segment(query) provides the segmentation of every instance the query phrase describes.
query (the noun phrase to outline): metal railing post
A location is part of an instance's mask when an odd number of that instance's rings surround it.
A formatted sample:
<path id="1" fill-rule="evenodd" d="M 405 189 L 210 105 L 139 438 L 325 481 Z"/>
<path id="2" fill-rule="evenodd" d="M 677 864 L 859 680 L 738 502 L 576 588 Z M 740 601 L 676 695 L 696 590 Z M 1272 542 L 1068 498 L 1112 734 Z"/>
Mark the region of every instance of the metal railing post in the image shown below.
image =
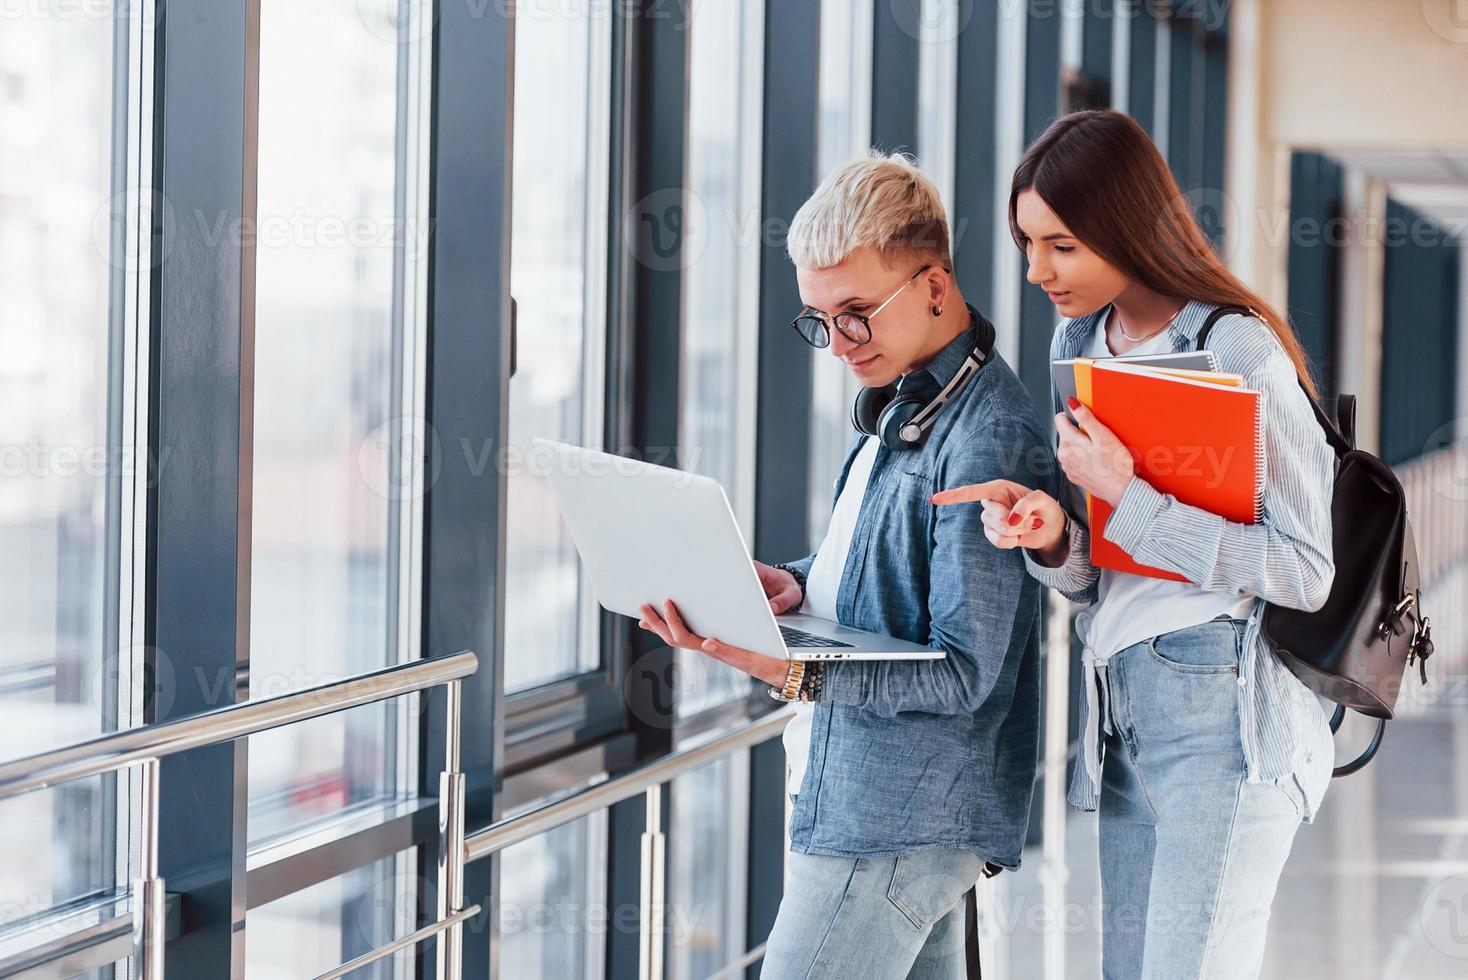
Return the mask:
<path id="1" fill-rule="evenodd" d="M 141 793 L 141 834 L 139 844 L 139 877 L 133 884 L 134 947 L 138 973 L 141 980 L 164 980 L 164 952 L 166 921 L 165 884 L 159 873 L 159 761 L 155 758 L 142 760 L 139 766 Z"/>
<path id="2" fill-rule="evenodd" d="M 438 890 L 437 917 L 441 921 L 456 915 L 462 909 L 465 850 L 464 799 L 465 791 L 465 776 L 460 770 L 461 683 L 456 680 L 446 684 L 445 734 L 445 760 L 439 788 Z M 460 980 L 462 971 L 462 922 L 455 922 L 438 937 L 436 949 L 437 980 Z"/>
<path id="3" fill-rule="evenodd" d="M 662 831 L 662 784 L 656 784 L 647 788 L 645 796 L 646 828 L 641 840 L 640 934 L 639 971 L 640 980 L 663 980 L 664 971 L 665 875 L 665 836 Z"/>

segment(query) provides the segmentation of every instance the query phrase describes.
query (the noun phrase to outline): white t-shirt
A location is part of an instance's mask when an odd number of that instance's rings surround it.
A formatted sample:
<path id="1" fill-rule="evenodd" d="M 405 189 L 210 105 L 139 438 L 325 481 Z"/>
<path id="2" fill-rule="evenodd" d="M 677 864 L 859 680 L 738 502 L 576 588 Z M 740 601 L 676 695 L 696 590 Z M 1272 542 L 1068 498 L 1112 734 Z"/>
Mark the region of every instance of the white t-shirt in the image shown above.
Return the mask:
<path id="1" fill-rule="evenodd" d="M 1126 647 L 1154 636 L 1206 622 L 1224 613 L 1239 618 L 1247 618 L 1255 600 L 1254 596 L 1235 590 L 1224 592 L 1209 591 L 1193 583 L 1165 580 L 1102 568 L 1100 572 L 1097 603 L 1077 615 L 1078 634 L 1094 658 L 1102 664 Z M 1098 318 L 1097 327 L 1083 352 L 1085 356 L 1101 358 L 1114 356 L 1105 339 L 1109 313 Z M 1165 329 L 1126 353 L 1132 354 L 1166 353 L 1172 350 L 1169 333 Z"/>
<path id="2" fill-rule="evenodd" d="M 875 460 L 878 438 L 868 435 L 853 461 L 832 514 L 828 529 L 807 576 L 805 599 L 801 612 L 837 622 L 837 598 L 842 575 L 847 562 L 852 538 Z M 796 703 L 796 716 L 788 724 L 782 738 L 787 758 L 787 793 L 798 795 L 805 774 L 809 753 L 814 708 L 811 704 Z"/>

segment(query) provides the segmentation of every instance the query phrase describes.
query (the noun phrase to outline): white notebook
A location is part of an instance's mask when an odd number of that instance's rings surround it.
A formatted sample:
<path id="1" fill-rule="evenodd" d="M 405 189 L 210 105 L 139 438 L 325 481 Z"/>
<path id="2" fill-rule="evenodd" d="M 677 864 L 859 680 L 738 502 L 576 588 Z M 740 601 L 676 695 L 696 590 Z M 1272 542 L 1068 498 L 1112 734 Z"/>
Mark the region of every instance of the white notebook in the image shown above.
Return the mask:
<path id="1" fill-rule="evenodd" d="M 1102 359 L 1114 363 L 1132 364 L 1149 367 L 1162 367 L 1192 370 L 1219 371 L 1218 362 L 1213 351 L 1205 349 L 1200 351 L 1189 351 L 1136 355 L 1123 355 Z M 1077 358 L 1066 358 L 1052 361 L 1052 378 L 1057 389 L 1062 410 L 1075 421 L 1068 408 L 1068 400 L 1077 394 L 1074 367 Z"/>

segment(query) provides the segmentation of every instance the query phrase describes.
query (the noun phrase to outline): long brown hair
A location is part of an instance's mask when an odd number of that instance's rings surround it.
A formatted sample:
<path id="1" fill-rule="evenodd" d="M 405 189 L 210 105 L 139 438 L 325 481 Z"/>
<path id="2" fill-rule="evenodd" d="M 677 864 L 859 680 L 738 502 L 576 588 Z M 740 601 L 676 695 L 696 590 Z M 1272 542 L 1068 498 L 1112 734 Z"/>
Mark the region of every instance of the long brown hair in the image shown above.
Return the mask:
<path id="1" fill-rule="evenodd" d="M 1013 176 L 1008 215 L 1012 235 L 1023 252 L 1025 238 L 1016 220 L 1017 198 L 1023 190 L 1033 189 L 1080 240 L 1127 276 L 1165 296 L 1251 308 L 1274 333 L 1312 396 L 1318 395 L 1306 354 L 1286 318 L 1229 271 L 1198 225 L 1190 205 L 1150 137 L 1131 116 L 1112 110 L 1083 110 L 1059 117 L 1025 152 Z"/>

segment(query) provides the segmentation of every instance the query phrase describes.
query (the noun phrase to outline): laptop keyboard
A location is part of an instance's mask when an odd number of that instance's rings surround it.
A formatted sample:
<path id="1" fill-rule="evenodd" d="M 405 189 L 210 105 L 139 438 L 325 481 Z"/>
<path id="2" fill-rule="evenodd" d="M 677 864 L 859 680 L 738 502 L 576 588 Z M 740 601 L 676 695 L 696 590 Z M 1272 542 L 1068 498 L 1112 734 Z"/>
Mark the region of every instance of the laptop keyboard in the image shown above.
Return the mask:
<path id="1" fill-rule="evenodd" d="M 787 648 L 852 648 L 854 645 L 802 631 L 788 626 L 781 625 L 780 629 Z"/>

